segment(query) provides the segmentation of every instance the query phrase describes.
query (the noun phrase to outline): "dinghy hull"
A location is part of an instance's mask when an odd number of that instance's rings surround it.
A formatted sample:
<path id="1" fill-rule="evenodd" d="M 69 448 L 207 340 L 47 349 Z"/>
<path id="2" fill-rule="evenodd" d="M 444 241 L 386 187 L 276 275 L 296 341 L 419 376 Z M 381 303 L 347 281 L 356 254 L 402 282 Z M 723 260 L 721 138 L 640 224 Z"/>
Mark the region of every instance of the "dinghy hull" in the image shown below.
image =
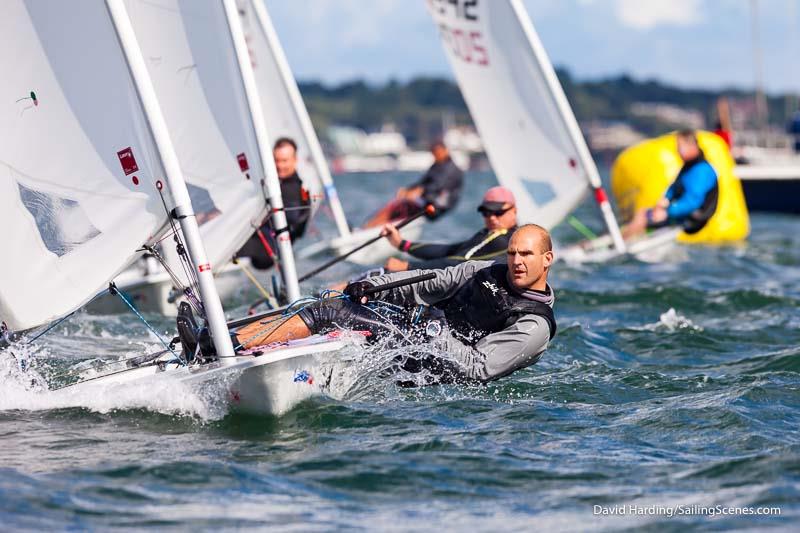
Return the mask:
<path id="1" fill-rule="evenodd" d="M 145 387 L 154 394 L 164 391 L 196 396 L 200 401 L 207 399 L 227 402 L 229 410 L 261 415 L 280 416 L 307 399 L 323 394 L 329 384 L 331 364 L 342 350 L 355 344 L 356 340 L 344 339 L 340 340 L 325 336 L 315 336 L 250 355 L 238 355 L 230 359 L 201 365 L 180 366 L 174 363 L 153 364 L 88 379 L 53 392 L 73 400 L 84 395 L 109 394 L 125 395 L 131 388 Z"/>
<path id="2" fill-rule="evenodd" d="M 621 253 L 615 249 L 611 237 L 607 235 L 575 245 L 569 246 L 562 249 L 556 249 L 556 258 L 570 264 L 595 263 L 608 261 L 621 256 L 632 256 L 643 262 L 660 262 L 668 254 L 674 250 L 677 244 L 677 237 L 681 231 L 681 228 L 668 227 L 653 231 L 641 237 L 626 242 L 627 249 L 625 253 Z"/>
<path id="3" fill-rule="evenodd" d="M 381 227 L 354 230 L 350 235 L 319 242 L 299 250 L 296 254 L 298 259 L 307 259 L 323 253 L 329 253 L 339 257 L 380 234 Z M 388 241 L 382 239 L 348 257 L 349 262 L 365 266 L 374 266 L 382 263 L 389 257 L 401 254 L 398 250 L 390 245 Z M 402 231 L 404 238 L 413 241 L 418 239 L 422 233 L 424 221 L 418 218 L 404 227 Z"/>

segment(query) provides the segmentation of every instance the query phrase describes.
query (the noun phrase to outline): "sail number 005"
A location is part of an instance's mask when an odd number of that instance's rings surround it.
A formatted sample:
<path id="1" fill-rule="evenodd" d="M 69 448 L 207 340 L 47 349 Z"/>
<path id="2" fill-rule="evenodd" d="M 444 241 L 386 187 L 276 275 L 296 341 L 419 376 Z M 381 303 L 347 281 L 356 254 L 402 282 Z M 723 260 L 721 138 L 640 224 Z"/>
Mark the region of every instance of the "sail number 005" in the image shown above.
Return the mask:
<path id="1" fill-rule="evenodd" d="M 444 24 L 439 23 L 439 28 L 442 38 L 449 46 L 454 55 L 465 62 L 484 66 L 489 64 L 489 59 L 487 51 L 483 43 L 483 36 L 481 32 L 472 30 L 464 30 L 457 28 L 452 28 Z"/>
<path id="2" fill-rule="evenodd" d="M 483 34 L 476 30 L 458 28 L 439 22 L 439 27 L 442 38 L 447 44 L 455 56 L 467 63 L 472 63 L 483 66 L 489 64 L 489 57 L 483 39 Z M 478 0 L 428 0 L 431 9 L 441 15 L 448 18 L 454 16 L 455 22 L 464 21 L 474 22 L 478 20 Z"/>

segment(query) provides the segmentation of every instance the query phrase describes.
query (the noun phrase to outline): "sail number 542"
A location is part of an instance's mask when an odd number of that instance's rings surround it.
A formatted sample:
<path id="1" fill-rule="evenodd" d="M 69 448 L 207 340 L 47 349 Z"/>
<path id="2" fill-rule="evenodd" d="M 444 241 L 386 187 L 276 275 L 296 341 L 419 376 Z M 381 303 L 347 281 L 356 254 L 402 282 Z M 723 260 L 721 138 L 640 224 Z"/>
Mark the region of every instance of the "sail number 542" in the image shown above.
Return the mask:
<path id="1" fill-rule="evenodd" d="M 447 15 L 450 11 L 458 18 L 462 18 L 466 20 L 473 21 L 478 20 L 477 8 L 478 0 L 428 0 L 430 6 L 442 15 Z"/>

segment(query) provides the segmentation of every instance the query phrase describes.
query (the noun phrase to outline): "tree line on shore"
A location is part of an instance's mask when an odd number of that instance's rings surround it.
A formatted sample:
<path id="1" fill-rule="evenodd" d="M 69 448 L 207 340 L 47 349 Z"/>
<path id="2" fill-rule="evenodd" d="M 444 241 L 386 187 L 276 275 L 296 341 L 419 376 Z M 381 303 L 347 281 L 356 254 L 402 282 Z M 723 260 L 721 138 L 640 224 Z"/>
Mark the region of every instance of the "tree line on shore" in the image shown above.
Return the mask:
<path id="1" fill-rule="evenodd" d="M 393 80 L 380 84 L 370 84 L 363 80 L 353 80 L 330 86 L 314 81 L 299 82 L 299 87 L 317 130 L 323 132 L 331 125 L 353 126 L 369 131 L 376 131 L 386 124 L 393 124 L 406 138 L 411 145 L 421 145 L 440 135 L 444 125 L 472 125 L 467 107 L 456 83 L 444 77 L 418 77 L 404 82 Z M 752 92 L 734 88 L 722 90 L 680 88 L 657 80 L 637 80 L 625 74 L 604 79 L 581 81 L 574 79 L 566 69 L 561 68 L 556 71 L 579 122 L 602 121 L 625 122 L 648 137 L 657 135 L 682 125 L 669 123 L 657 118 L 633 113 L 630 106 L 635 103 L 662 103 L 701 113 L 707 126 L 713 129 L 716 118 L 716 102 L 720 96 L 744 100 L 754 97 Z M 783 126 L 797 103 L 797 95 L 770 95 L 767 99 L 770 124 Z"/>

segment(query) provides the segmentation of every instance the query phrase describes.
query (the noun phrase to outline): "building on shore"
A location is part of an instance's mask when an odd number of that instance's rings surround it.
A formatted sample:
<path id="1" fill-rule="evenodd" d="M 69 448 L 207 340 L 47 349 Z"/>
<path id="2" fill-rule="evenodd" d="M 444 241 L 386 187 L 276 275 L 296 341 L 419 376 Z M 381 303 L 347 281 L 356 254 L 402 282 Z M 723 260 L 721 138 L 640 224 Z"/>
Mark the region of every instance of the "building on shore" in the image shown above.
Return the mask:
<path id="1" fill-rule="evenodd" d="M 381 131 L 369 133 L 361 129 L 349 126 L 333 126 L 328 129 L 327 136 L 332 153 L 331 158 L 331 168 L 334 173 L 351 172 L 366 172 L 371 173 L 391 171 L 425 172 L 433 162 L 433 156 L 428 149 L 410 149 L 405 138 L 392 124 L 382 126 Z M 464 170 L 471 168 L 471 161 L 474 155 L 480 156 L 483 152 L 482 144 L 478 135 L 472 127 L 452 127 L 444 133 L 443 140 L 450 149 L 451 157 Z"/>

